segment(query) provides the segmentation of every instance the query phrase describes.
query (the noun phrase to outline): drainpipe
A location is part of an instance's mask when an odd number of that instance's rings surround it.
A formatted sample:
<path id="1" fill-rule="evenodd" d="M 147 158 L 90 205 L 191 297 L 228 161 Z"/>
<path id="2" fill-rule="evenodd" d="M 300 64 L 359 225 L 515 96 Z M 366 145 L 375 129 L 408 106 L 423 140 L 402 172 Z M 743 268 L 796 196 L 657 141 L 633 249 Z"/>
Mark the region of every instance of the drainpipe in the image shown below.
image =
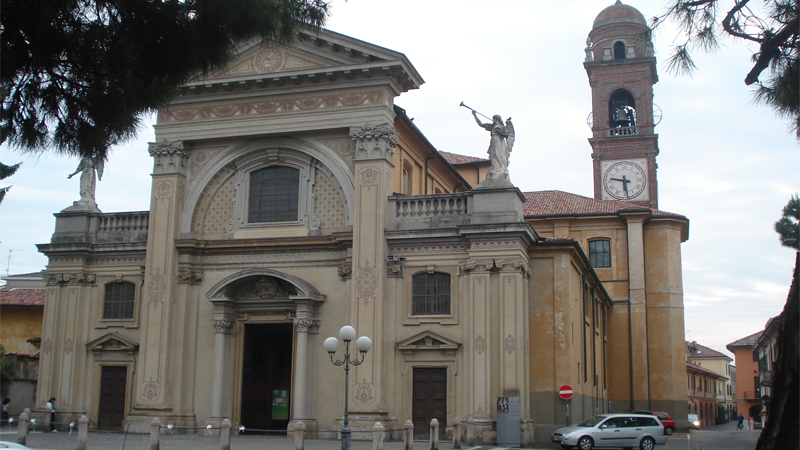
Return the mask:
<path id="1" fill-rule="evenodd" d="M 632 314 L 630 290 L 630 244 L 629 237 L 628 228 L 627 224 L 625 228 L 626 238 L 626 258 L 628 262 L 627 267 L 627 276 L 629 293 L 627 303 L 628 311 L 628 315 L 629 361 L 629 368 L 630 410 L 635 410 L 634 399 L 634 375 L 633 366 L 632 343 Z"/>
<path id="2" fill-rule="evenodd" d="M 428 162 L 429 160 L 434 158 L 436 156 L 431 156 L 425 159 L 425 180 L 424 187 L 425 185 L 425 190 L 424 194 L 427 195 L 428 193 Z"/>

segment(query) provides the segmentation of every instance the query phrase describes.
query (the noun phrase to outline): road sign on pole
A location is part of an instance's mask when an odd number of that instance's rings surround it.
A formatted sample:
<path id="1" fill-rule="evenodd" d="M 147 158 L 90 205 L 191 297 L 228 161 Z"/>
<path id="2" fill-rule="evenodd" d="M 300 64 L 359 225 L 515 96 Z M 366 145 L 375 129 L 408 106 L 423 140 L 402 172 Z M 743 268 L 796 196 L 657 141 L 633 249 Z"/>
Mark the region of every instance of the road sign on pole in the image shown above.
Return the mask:
<path id="1" fill-rule="evenodd" d="M 567 400 L 571 399 L 573 396 L 573 390 L 571 386 L 567 385 L 564 385 L 559 388 L 559 395 L 562 399 Z"/>

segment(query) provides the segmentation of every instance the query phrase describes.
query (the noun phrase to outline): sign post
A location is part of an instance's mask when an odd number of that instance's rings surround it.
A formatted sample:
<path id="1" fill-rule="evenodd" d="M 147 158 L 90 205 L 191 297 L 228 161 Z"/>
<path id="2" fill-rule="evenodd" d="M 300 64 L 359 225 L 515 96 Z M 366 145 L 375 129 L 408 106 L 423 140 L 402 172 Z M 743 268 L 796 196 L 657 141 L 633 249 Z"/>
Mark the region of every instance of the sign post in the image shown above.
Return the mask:
<path id="1" fill-rule="evenodd" d="M 571 426 L 570 425 L 569 400 L 573 397 L 573 390 L 571 386 L 567 385 L 564 385 L 559 388 L 559 395 L 566 403 L 566 418 L 567 426 Z"/>

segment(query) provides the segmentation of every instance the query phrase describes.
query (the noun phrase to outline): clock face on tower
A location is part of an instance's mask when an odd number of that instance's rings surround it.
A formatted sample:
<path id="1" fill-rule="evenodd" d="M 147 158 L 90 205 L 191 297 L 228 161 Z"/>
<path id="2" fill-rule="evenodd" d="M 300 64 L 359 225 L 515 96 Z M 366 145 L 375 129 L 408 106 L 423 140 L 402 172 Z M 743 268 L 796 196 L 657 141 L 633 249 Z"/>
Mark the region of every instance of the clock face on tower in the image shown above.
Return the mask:
<path id="1" fill-rule="evenodd" d="M 602 181 L 602 198 L 609 200 L 640 201 L 648 200 L 647 159 L 632 159 L 629 160 L 603 161 L 601 165 Z"/>

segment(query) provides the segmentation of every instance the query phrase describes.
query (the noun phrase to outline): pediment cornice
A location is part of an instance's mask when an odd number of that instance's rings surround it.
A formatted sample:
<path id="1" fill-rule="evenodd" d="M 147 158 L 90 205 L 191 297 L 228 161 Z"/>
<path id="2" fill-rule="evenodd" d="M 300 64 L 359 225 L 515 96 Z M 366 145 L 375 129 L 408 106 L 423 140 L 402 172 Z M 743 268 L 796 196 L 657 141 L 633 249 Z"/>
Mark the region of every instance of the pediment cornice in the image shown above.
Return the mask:
<path id="1" fill-rule="evenodd" d="M 397 342 L 397 348 L 400 350 L 457 350 L 461 345 L 461 343 L 429 330 L 427 330 Z"/>

